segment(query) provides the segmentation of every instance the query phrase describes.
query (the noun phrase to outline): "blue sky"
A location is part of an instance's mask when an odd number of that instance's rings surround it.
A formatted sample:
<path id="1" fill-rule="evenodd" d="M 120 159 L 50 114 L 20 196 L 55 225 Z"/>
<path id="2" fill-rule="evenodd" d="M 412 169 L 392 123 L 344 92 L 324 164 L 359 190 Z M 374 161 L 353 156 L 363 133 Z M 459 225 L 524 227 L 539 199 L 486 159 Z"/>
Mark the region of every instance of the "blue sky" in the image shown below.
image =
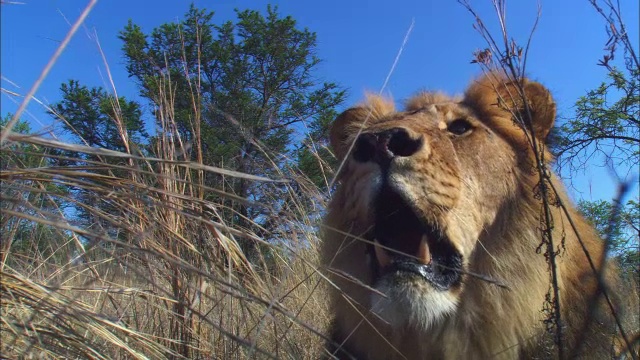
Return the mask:
<path id="1" fill-rule="evenodd" d="M 198 7 L 205 7 L 215 12 L 214 21 L 219 22 L 235 19 L 234 8 L 265 10 L 268 3 L 278 5 L 280 14 L 293 16 L 299 25 L 317 33 L 318 39 L 317 54 L 323 61 L 317 74 L 322 79 L 336 82 L 348 89 L 347 106 L 360 100 L 364 91 L 378 91 L 382 86 L 407 31 L 413 21 L 414 27 L 385 92 L 400 101 L 420 89 L 439 89 L 453 94 L 462 92 L 471 79 L 480 73 L 479 66 L 470 63 L 473 51 L 485 47 L 483 40 L 472 26 L 474 19 L 457 1 L 361 1 L 293 1 L 231 0 L 225 1 L 194 1 Z M 550 89 L 559 105 L 560 115 L 571 116 L 573 104 L 577 98 L 600 83 L 605 75 L 604 69 L 595 65 L 604 53 L 602 49 L 607 39 L 604 22 L 587 0 L 541 1 L 542 15 L 532 42 L 527 68 L 530 77 L 543 83 Z M 59 85 L 71 78 L 79 80 L 85 85 L 109 87 L 104 64 L 94 38 L 96 33 L 106 58 L 119 94 L 136 100 L 137 92 L 135 85 L 127 76 L 117 35 L 130 18 L 148 32 L 162 23 L 180 20 L 192 1 L 170 0 L 143 1 L 100 0 L 85 23 L 66 49 L 36 94 L 37 98 L 46 104 L 59 100 Z M 20 0 L 24 5 L 1 5 L 1 66 L 2 88 L 25 95 L 73 23 L 89 0 Z M 584 174 L 573 178 L 574 196 L 590 199 L 611 198 L 615 193 L 607 169 L 592 167 Z M 507 3 L 508 16 L 507 23 L 512 36 L 521 43 L 525 42 L 535 19 L 537 2 L 513 0 Z M 638 45 L 638 1 L 621 1 L 626 24 L 633 43 Z M 24 118 L 30 121 L 34 130 L 40 130 L 52 124 L 41 105 L 32 101 Z M 486 23 L 495 29 L 497 22 L 489 0 L 469 0 Z M 3 93 L 0 98 L 1 115 L 15 111 L 20 100 Z"/>

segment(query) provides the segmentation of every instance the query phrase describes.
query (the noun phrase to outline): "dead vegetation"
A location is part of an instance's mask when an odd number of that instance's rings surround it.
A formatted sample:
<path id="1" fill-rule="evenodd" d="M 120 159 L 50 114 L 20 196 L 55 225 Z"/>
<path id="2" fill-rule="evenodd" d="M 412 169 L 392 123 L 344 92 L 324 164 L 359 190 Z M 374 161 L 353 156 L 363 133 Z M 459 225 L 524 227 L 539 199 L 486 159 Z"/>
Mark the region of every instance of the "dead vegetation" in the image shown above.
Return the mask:
<path id="1" fill-rule="evenodd" d="M 331 285 L 322 274 L 317 262 L 318 227 L 326 195 L 295 168 L 268 178 L 184 160 L 181 155 L 199 145 L 168 133 L 157 137 L 153 156 L 146 156 L 133 147 L 123 152 L 90 147 L 12 131 L 15 121 L 2 129 L 2 197 L 0 273 L 1 295 L 0 358 L 179 359 L 239 359 L 262 358 L 311 359 L 323 353 L 330 318 L 323 288 Z M 246 201 L 224 187 L 210 188 L 203 183 L 206 176 L 242 179 L 268 186 L 272 183 L 284 184 L 286 197 L 272 200 L 288 202 L 287 210 L 273 215 L 278 224 L 268 236 L 234 224 L 224 214 L 233 212 L 228 203 Z M 498 56 L 498 67 L 505 66 L 516 79 L 523 74 L 526 51 L 507 40 L 502 54 L 497 43 L 476 55 L 479 63 L 490 64 L 491 58 Z M 170 81 L 157 86 L 164 105 L 159 115 L 167 128 L 174 127 Z M 98 220 L 93 227 L 78 226 L 73 212 L 60 204 L 78 205 Z M 249 241 L 262 250 L 248 258 L 240 244 Z M 60 188 L 88 194 L 81 203 Z M 638 339 L 622 335 L 619 348 L 624 349 Z M 632 308 L 638 304 L 637 292 L 627 300 Z M 82 160 L 82 165 L 65 165 L 65 160 Z M 126 144 L 127 131 L 120 131 Z"/>

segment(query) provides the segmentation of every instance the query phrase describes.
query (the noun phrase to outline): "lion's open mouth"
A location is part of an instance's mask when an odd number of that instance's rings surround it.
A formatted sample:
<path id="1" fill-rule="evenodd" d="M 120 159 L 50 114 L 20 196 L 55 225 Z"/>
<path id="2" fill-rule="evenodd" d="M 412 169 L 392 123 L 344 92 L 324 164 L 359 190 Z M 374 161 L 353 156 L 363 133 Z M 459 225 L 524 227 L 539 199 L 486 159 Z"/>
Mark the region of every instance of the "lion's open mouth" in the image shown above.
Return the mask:
<path id="1" fill-rule="evenodd" d="M 402 197 L 386 185 L 384 185 L 376 200 L 375 211 L 376 221 L 372 236 L 377 245 L 371 247 L 376 259 L 376 272 L 380 275 L 395 272 L 402 272 L 416 275 L 422 277 L 438 290 L 447 290 L 461 282 L 462 255 L 457 252 L 451 242 L 438 227 L 431 225 L 425 220 L 419 218 Z"/>

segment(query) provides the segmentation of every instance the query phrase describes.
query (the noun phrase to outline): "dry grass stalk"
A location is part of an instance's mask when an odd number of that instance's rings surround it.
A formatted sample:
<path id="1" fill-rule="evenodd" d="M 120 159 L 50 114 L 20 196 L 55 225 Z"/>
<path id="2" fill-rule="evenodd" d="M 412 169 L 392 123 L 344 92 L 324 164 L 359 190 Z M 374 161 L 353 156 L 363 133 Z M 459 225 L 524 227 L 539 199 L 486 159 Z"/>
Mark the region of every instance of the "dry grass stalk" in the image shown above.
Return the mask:
<path id="1" fill-rule="evenodd" d="M 273 179 L 204 165 L 199 154 L 194 162 L 184 160 L 191 151 L 202 152 L 198 140 L 189 144 L 176 134 L 159 132 L 152 156 L 96 148 L 12 132 L 7 128 L 2 131 L 8 142 L 1 154 L 16 161 L 2 171 L 3 229 L 10 237 L 3 237 L 2 256 L 2 357 L 89 358 L 225 358 L 236 359 L 261 358 L 308 358 L 320 353 L 325 340 L 323 334 L 328 318 L 321 289 L 324 285 L 316 267 L 315 250 L 317 239 L 312 229 L 316 226 L 318 209 L 309 208 L 309 203 L 316 205 L 323 197 L 319 190 L 302 175 L 295 179 L 298 191 L 288 188 L 288 210 L 274 214 L 278 223 L 269 238 L 289 239 L 286 243 L 273 241 L 231 223 L 229 202 L 248 202 L 225 189 L 205 186 L 206 176 L 243 179 L 254 182 L 287 184 L 280 169 L 275 169 L 282 179 Z M 170 79 L 160 78 L 157 115 L 164 129 L 176 128 Z M 65 241 L 46 251 L 42 247 L 49 239 L 19 232 L 22 228 L 45 229 Z M 239 240 L 258 242 L 267 251 L 251 262 L 239 247 Z M 78 222 L 72 212 L 53 206 L 61 203 L 81 209 L 94 220 L 89 226 Z M 53 159 L 73 165 L 28 166 L 17 161 L 22 156 L 38 157 L 42 165 Z M 42 153 L 41 149 L 67 150 L 78 156 Z M 81 201 L 70 193 L 53 191 L 60 186 L 85 195 Z M 47 199 L 47 206 L 38 206 L 34 198 Z M 299 198 L 301 190 L 313 202 Z M 193 127 L 197 133 L 199 119 L 193 119 Z M 199 94 L 193 93 L 194 105 Z"/>

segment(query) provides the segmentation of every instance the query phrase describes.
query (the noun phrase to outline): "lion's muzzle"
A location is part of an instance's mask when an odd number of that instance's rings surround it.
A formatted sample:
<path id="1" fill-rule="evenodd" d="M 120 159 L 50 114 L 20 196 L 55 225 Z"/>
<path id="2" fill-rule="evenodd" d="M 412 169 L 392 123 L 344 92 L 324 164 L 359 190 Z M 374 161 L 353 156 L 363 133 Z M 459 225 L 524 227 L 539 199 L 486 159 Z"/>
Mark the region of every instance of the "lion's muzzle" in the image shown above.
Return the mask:
<path id="1" fill-rule="evenodd" d="M 425 280 L 438 290 L 444 291 L 461 284 L 462 256 L 455 248 L 445 234 L 442 228 L 418 217 L 414 211 L 398 193 L 392 190 L 385 184 L 378 195 L 375 204 L 375 225 L 371 236 L 375 244 L 371 246 L 376 259 L 375 271 L 380 277 L 394 273 L 403 273 L 409 276 L 417 276 Z"/>
<path id="2" fill-rule="evenodd" d="M 392 159 L 396 157 L 408 157 L 417 153 L 422 147 L 424 143 L 423 137 L 413 133 L 404 128 L 398 127 L 375 133 L 363 133 L 357 139 L 354 147 L 353 158 L 359 162 L 365 162 L 372 161 L 381 166 L 383 171 L 387 170 Z"/>

